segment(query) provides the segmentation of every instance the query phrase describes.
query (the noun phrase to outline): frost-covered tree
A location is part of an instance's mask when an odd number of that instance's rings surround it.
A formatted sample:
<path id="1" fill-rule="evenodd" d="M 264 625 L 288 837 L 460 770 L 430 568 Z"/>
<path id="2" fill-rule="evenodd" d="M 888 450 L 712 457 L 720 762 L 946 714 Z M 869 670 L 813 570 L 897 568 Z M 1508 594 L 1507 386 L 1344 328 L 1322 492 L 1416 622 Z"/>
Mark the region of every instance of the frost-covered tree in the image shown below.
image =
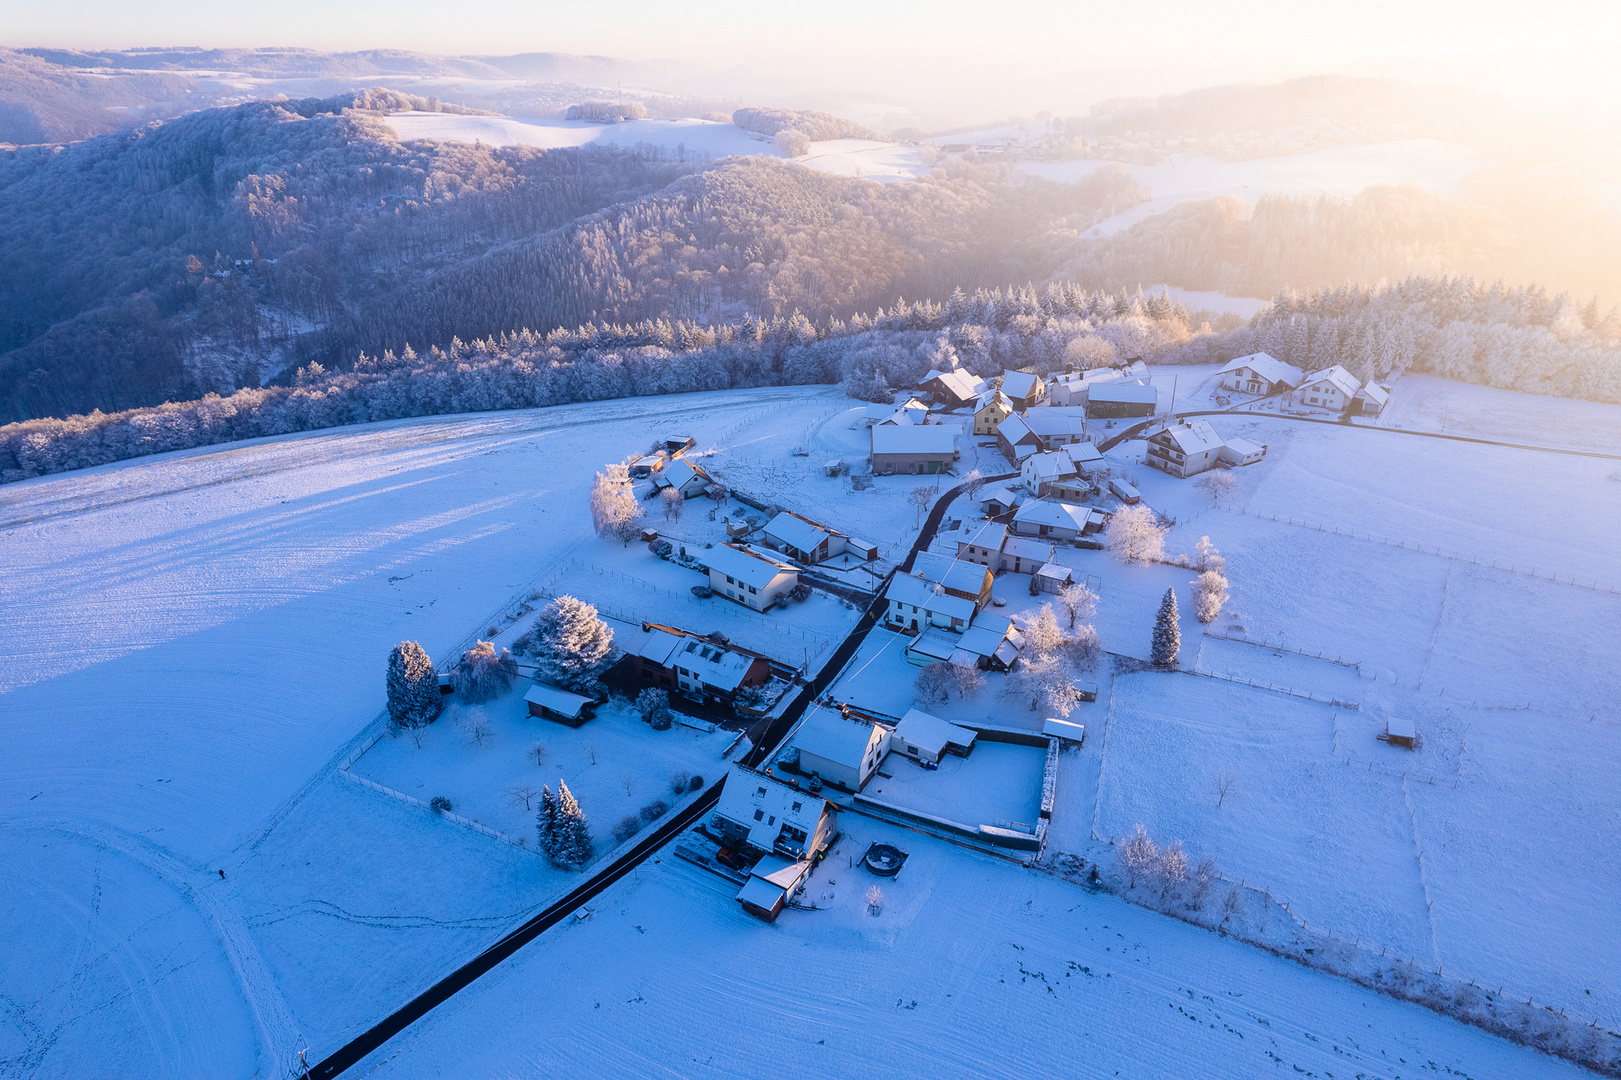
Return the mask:
<path id="1" fill-rule="evenodd" d="M 1031 711 L 1038 711 L 1048 716 L 1060 718 L 1068 716 L 1080 702 L 1080 693 L 1068 665 L 1055 655 L 1023 658 L 1006 682 L 1007 692 L 1022 700 L 1029 698 Z"/>
<path id="2" fill-rule="evenodd" d="M 1094 334 L 1087 334 L 1076 337 L 1067 343 L 1064 352 L 1064 359 L 1066 366 L 1079 370 L 1107 367 L 1114 363 L 1118 355 L 1118 350 L 1108 339 Z"/>
<path id="3" fill-rule="evenodd" d="M 636 536 L 643 510 L 630 481 L 627 464 L 609 464 L 605 472 L 596 473 L 590 495 L 589 502 L 594 528 L 602 537 L 627 543 Z"/>
<path id="4" fill-rule="evenodd" d="M 979 493 L 984 485 L 984 478 L 979 468 L 974 468 L 965 477 L 962 485 L 964 493 L 971 502 L 977 502 Z"/>
<path id="5" fill-rule="evenodd" d="M 585 694 L 596 693 L 598 678 L 614 663 L 613 632 L 600 618 L 595 607 L 571 596 L 564 595 L 549 603 L 537 618 L 535 655 L 537 680 Z"/>
<path id="6" fill-rule="evenodd" d="M 539 850 L 549 858 L 555 857 L 558 831 L 557 827 L 558 799 L 549 786 L 542 785 L 537 812 L 537 834 Z"/>
<path id="7" fill-rule="evenodd" d="M 949 694 L 955 683 L 955 677 L 952 672 L 952 665 L 944 662 L 935 662 L 923 667 L 914 682 L 915 698 L 920 704 L 928 706 L 945 704 L 949 699 Z"/>
<path id="8" fill-rule="evenodd" d="M 1223 505 L 1237 490 L 1237 480 L 1229 470 L 1217 468 L 1209 470 L 1202 474 L 1196 482 L 1201 490 L 1208 496 L 1214 505 Z"/>
<path id="9" fill-rule="evenodd" d="M 1055 656 L 1062 644 L 1064 636 L 1051 603 L 1043 603 L 1035 618 L 1029 621 L 1024 631 L 1025 649 L 1032 656 L 1038 658 Z"/>
<path id="10" fill-rule="evenodd" d="M 547 853 L 556 864 L 573 869 L 579 869 L 589 862 L 594 852 L 594 846 L 586 818 L 577 801 L 564 782 L 560 781 L 556 799 L 555 822 L 553 830 L 553 850 Z"/>
<path id="11" fill-rule="evenodd" d="M 1072 583 L 1063 587 L 1058 594 L 1059 600 L 1067 614 L 1069 629 L 1074 630 L 1078 621 L 1090 618 L 1095 613 L 1098 595 L 1086 585 L 1081 583 Z"/>
<path id="12" fill-rule="evenodd" d="M 426 651 L 416 641 L 402 641 L 391 650 L 387 668 L 387 702 L 390 728 L 395 731 L 409 731 L 420 740 L 420 732 L 438 716 L 442 707 L 437 674 Z"/>
<path id="13" fill-rule="evenodd" d="M 921 522 L 923 516 L 934 496 L 933 490 L 927 487 L 919 486 L 910 490 L 907 495 L 907 499 L 916 509 L 917 521 Z"/>
<path id="14" fill-rule="evenodd" d="M 668 691 L 650 687 L 642 690 L 636 699 L 635 706 L 642 719 L 656 730 L 667 730 L 672 726 L 673 716 L 670 705 Z"/>
<path id="15" fill-rule="evenodd" d="M 1095 666 L 1102 652 L 1099 634 L 1093 625 L 1083 623 L 1065 637 L 1060 650 L 1061 656 L 1075 670 L 1090 670 Z"/>
<path id="16" fill-rule="evenodd" d="M 960 700 L 975 696 L 984 688 L 985 682 L 984 676 L 977 667 L 962 665 L 951 665 L 953 681 L 952 685 Z"/>
<path id="17" fill-rule="evenodd" d="M 1157 614 L 1153 635 L 1151 657 L 1154 664 L 1164 667 L 1175 666 L 1180 646 L 1180 635 L 1178 605 L 1173 588 L 1167 588 Z"/>
<path id="18" fill-rule="evenodd" d="M 666 521 L 680 519 L 684 505 L 684 498 L 679 490 L 674 487 L 666 487 L 660 493 L 660 497 L 663 507 L 663 514 Z"/>
<path id="19" fill-rule="evenodd" d="M 1152 876 L 1159 860 L 1159 850 L 1147 833 L 1143 825 L 1138 823 L 1132 833 L 1118 849 L 1118 858 L 1127 875 L 1129 888 L 1135 888 L 1140 879 Z"/>
<path id="20" fill-rule="evenodd" d="M 1195 607 L 1195 615 L 1201 624 L 1211 624 L 1219 615 L 1228 597 L 1228 581 L 1224 575 L 1214 570 L 1207 570 L 1192 581 L 1192 594 Z"/>
<path id="21" fill-rule="evenodd" d="M 1105 546 L 1117 560 L 1128 563 L 1157 561 L 1164 558 L 1164 528 L 1157 521 L 1152 511 L 1142 506 L 1125 506 L 1116 511 L 1111 517 L 1105 533 Z"/>
<path id="22" fill-rule="evenodd" d="M 492 642 L 479 640 L 472 649 L 466 651 L 451 673 L 451 681 L 459 696 L 466 703 L 479 704 L 490 700 L 508 691 L 517 672 L 516 661 L 509 650 L 504 648 L 497 652 Z"/>
<path id="23" fill-rule="evenodd" d="M 1197 566 L 1200 571 L 1212 570 L 1221 573 L 1225 570 L 1225 560 L 1208 536 L 1202 536 L 1196 545 L 1197 561 Z"/>
<path id="24" fill-rule="evenodd" d="M 804 132 L 790 128 L 777 131 L 775 138 L 776 145 L 789 157 L 793 158 L 802 157 L 810 152 L 811 140 Z"/>

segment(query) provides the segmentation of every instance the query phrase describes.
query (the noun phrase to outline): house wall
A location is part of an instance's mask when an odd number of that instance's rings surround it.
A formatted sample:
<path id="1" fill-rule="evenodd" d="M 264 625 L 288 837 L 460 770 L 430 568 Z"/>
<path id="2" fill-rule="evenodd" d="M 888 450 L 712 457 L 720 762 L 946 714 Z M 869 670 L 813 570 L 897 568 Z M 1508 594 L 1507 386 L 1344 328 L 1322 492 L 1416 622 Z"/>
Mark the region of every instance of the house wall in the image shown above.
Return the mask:
<path id="1" fill-rule="evenodd" d="M 1078 530 L 1072 527 L 1039 525 L 1033 522 L 1021 522 L 1015 521 L 1011 527 L 1013 532 L 1017 535 L 1049 539 L 1070 540 L 1076 539 L 1079 535 Z"/>
<path id="2" fill-rule="evenodd" d="M 710 568 L 711 587 L 715 593 L 756 610 L 763 611 L 770 607 L 797 584 L 797 573 L 780 573 L 764 588 L 751 593 L 748 586 L 729 580 L 727 575 L 716 569 Z"/>
<path id="3" fill-rule="evenodd" d="M 1301 389 L 1297 394 L 1296 399 L 1298 403 L 1314 407 L 1320 407 L 1335 410 L 1344 410 L 1350 401 L 1343 392 L 1331 384 L 1313 384 Z"/>
<path id="4" fill-rule="evenodd" d="M 956 455 L 926 454 L 883 453 L 873 452 L 870 456 L 872 469 L 875 474 L 940 474 L 956 462 Z"/>
<path id="5" fill-rule="evenodd" d="M 1248 367 L 1242 367 L 1224 375 L 1220 384 L 1224 388 L 1246 393 L 1257 393 L 1268 394 L 1272 392 L 1273 386 L 1271 382 Z"/>
<path id="6" fill-rule="evenodd" d="M 1153 417 L 1156 407 L 1154 403 L 1108 402 L 1095 401 L 1089 398 L 1087 405 L 1087 418 L 1111 419 L 1133 417 Z"/>

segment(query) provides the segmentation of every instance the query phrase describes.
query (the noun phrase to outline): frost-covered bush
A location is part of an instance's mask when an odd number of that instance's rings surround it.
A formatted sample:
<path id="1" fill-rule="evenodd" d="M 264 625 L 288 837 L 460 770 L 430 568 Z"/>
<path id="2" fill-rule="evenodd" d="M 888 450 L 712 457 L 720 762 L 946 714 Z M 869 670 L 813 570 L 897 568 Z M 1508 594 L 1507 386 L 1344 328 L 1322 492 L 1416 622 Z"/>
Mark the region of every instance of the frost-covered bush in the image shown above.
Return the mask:
<path id="1" fill-rule="evenodd" d="M 641 829 L 641 819 L 636 815 L 625 815 L 614 828 L 612 834 L 615 842 L 622 843 L 632 837 Z"/>
<path id="2" fill-rule="evenodd" d="M 642 821 L 650 823 L 658 819 L 668 812 L 669 808 L 668 803 L 661 799 L 655 799 L 646 804 L 640 811 Z"/>
<path id="3" fill-rule="evenodd" d="M 679 796 L 687 792 L 691 779 L 690 775 L 685 770 L 679 770 L 671 774 L 670 785 L 672 793 Z"/>
<path id="4" fill-rule="evenodd" d="M 1201 574 L 1191 582 L 1196 617 L 1201 624 L 1211 624 L 1219 615 L 1228 597 L 1228 580 L 1220 573 L 1211 569 Z"/>
<path id="5" fill-rule="evenodd" d="M 430 801 L 430 808 L 436 813 L 445 813 L 453 811 L 453 804 L 449 798 L 442 796 L 434 796 Z"/>
<path id="6" fill-rule="evenodd" d="M 657 688 L 648 688 L 641 691 L 635 702 L 635 707 L 644 722 L 648 723 L 654 730 L 667 730 L 672 726 L 673 718 L 667 691 Z"/>
<path id="7" fill-rule="evenodd" d="M 694 792 L 702 790 L 704 785 L 703 779 L 701 775 L 693 775 L 689 785 L 689 791 Z"/>
<path id="8" fill-rule="evenodd" d="M 508 691 L 517 673 L 516 663 L 509 650 L 504 648 L 497 653 L 492 642 L 479 640 L 473 649 L 467 650 L 451 673 L 452 684 L 463 701 L 472 704 L 479 704 L 490 700 Z"/>

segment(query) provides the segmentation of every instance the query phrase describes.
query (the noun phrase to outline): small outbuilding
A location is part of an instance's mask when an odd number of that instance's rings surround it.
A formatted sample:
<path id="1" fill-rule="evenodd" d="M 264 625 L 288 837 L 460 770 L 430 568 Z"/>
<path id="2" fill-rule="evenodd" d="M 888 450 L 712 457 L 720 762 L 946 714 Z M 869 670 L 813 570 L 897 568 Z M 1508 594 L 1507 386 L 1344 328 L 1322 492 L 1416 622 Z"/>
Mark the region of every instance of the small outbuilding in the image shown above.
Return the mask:
<path id="1" fill-rule="evenodd" d="M 1380 741 L 1384 741 L 1393 746 L 1397 746 L 1412 750 L 1417 748 L 1418 736 L 1413 722 L 1409 718 L 1394 717 L 1387 720 L 1385 733 L 1379 736 Z"/>
<path id="2" fill-rule="evenodd" d="M 798 771 L 803 774 L 820 777 L 823 781 L 854 792 L 859 792 L 877 769 L 888 748 L 888 731 L 875 724 L 846 718 L 829 708 L 817 707 L 808 713 L 794 734 L 791 746 L 799 752 Z"/>
<path id="3" fill-rule="evenodd" d="M 556 721 L 572 727 L 579 727 L 594 715 L 596 703 L 592 698 L 571 692 L 544 682 L 538 682 L 524 695 L 530 715 Z"/>
<path id="4" fill-rule="evenodd" d="M 890 738 L 890 748 L 928 766 L 936 766 L 943 754 L 950 753 L 966 756 L 971 752 L 978 733 L 970 729 L 955 725 L 917 709 L 910 709 L 899 722 Z"/>

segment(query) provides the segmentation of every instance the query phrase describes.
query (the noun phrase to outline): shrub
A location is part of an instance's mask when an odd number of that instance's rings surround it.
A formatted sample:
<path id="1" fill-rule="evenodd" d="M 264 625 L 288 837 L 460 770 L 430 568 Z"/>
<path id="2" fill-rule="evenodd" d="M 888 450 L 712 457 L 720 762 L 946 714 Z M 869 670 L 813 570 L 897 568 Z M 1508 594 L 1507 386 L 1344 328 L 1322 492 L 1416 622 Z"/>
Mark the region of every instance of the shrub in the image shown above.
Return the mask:
<path id="1" fill-rule="evenodd" d="M 518 670 L 509 650 L 503 648 L 498 655 L 491 641 L 478 641 L 473 649 L 467 650 L 452 672 L 452 681 L 458 693 L 465 702 L 475 704 L 486 702 L 508 691 Z"/>
<path id="2" fill-rule="evenodd" d="M 809 585 L 801 581 L 792 588 L 788 595 L 789 599 L 796 602 L 802 602 L 809 599 L 812 591 Z"/>
<path id="3" fill-rule="evenodd" d="M 636 834 L 641 829 L 641 819 L 636 815 L 632 814 L 624 817 L 614 828 L 612 834 L 616 842 L 624 842 Z"/>
<path id="4" fill-rule="evenodd" d="M 453 804 L 447 797 L 441 796 L 434 796 L 431 800 L 429 805 L 431 810 L 436 813 L 446 813 L 453 811 Z"/>
<path id="5" fill-rule="evenodd" d="M 669 806 L 663 799 L 655 799 L 644 806 L 639 813 L 643 822 L 651 823 L 664 815 L 669 810 Z"/>
<path id="6" fill-rule="evenodd" d="M 687 792 L 691 778 L 686 771 L 680 770 L 672 774 L 670 780 L 670 787 L 673 794 L 680 795 Z"/>
<path id="7" fill-rule="evenodd" d="M 649 550 L 661 559 L 668 559 L 674 551 L 673 545 L 667 540 L 660 539 L 649 544 Z"/>
<path id="8" fill-rule="evenodd" d="M 668 730 L 672 724 L 672 715 L 667 691 L 655 688 L 646 688 L 636 697 L 635 706 L 643 721 L 650 724 L 655 730 Z"/>
<path id="9" fill-rule="evenodd" d="M 517 656 L 521 656 L 526 654 L 535 647 L 535 638 L 533 632 L 527 632 L 514 641 L 511 647 L 512 653 Z"/>
<path id="10" fill-rule="evenodd" d="M 694 775 L 691 779 L 689 787 L 689 791 L 694 792 L 700 791 L 704 786 L 703 778 L 699 775 Z"/>

